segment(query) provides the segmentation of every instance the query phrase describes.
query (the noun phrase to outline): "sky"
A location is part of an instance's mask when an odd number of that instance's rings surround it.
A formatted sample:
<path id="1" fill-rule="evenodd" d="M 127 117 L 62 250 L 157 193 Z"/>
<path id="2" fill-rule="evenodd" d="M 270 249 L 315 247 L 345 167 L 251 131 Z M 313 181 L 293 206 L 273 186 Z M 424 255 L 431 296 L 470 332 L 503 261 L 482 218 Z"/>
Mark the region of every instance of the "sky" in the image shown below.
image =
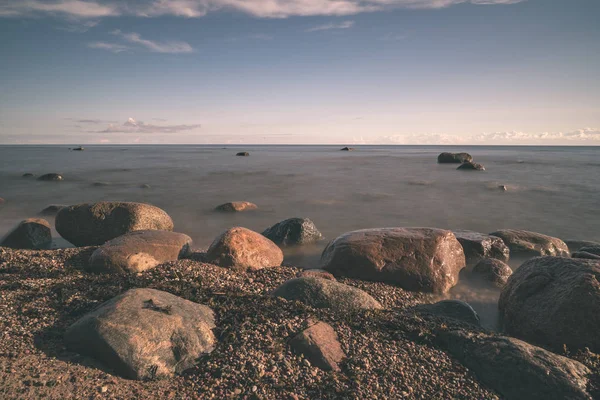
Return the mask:
<path id="1" fill-rule="evenodd" d="M 0 0 L 0 144 L 349 144 L 600 145 L 600 0 L 99 0 Z"/>

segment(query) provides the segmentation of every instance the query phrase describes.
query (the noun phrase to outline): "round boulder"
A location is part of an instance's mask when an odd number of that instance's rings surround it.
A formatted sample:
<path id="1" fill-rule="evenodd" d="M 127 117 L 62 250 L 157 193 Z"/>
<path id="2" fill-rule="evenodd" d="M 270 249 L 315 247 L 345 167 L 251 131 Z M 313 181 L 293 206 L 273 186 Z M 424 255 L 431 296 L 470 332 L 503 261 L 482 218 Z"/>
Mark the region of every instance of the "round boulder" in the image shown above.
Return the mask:
<path id="1" fill-rule="evenodd" d="M 523 258 L 528 258 L 547 255 L 554 256 L 569 256 L 569 250 L 566 244 L 560 239 L 533 232 L 522 230 L 504 229 L 489 234 L 501 238 L 509 248 L 511 256 Z"/>
<path id="2" fill-rule="evenodd" d="M 145 230 L 160 230 L 173 231 L 173 222 L 168 214 L 160 208 L 145 203 L 121 202 L 100 202 L 90 204 L 86 203 L 62 208 L 56 216 L 55 225 L 56 229 L 61 236 L 76 246 L 102 245 L 107 241 L 132 231 Z"/>
<path id="3" fill-rule="evenodd" d="M 467 153 L 456 153 L 444 152 L 438 155 L 437 163 L 460 163 L 471 162 L 473 159 L 471 155 Z"/>
<path id="4" fill-rule="evenodd" d="M 274 243 L 260 234 L 251 230 L 241 227 L 235 227 L 228 230 L 216 238 L 207 251 L 206 256 L 206 261 L 223 267 L 242 269 L 258 270 L 266 267 L 279 266 L 283 260 L 283 254 L 280 248 Z"/>
<path id="5" fill-rule="evenodd" d="M 48 222 L 43 219 L 31 218 L 22 221 L 10 232 L 4 237 L 0 243 L 1 246 L 19 249 L 45 249 L 49 247 L 52 241 L 51 232 L 51 228 Z"/>
<path id="6" fill-rule="evenodd" d="M 265 230 L 262 234 L 278 245 L 300 245 L 313 243 L 322 238 L 322 234 L 318 230 L 313 222 L 307 218 L 290 218 L 276 224 Z"/>
<path id="7" fill-rule="evenodd" d="M 55 173 L 47 173 L 49 174 L 45 174 L 39 177 L 37 180 L 42 181 L 61 181 L 64 179 L 62 175 Z"/>
<path id="8" fill-rule="evenodd" d="M 600 351 L 600 312 L 600 285 L 597 280 L 600 275 L 600 262 L 593 260 L 576 259 L 561 257 L 539 257 L 527 261 L 516 270 L 508 281 L 499 299 L 499 314 L 504 330 L 509 334 L 532 343 L 550 347 L 562 351 L 565 345 L 572 350 L 587 348 L 596 353 Z"/>
<path id="9" fill-rule="evenodd" d="M 510 252 L 509 248 L 504 243 L 502 239 L 498 237 L 472 231 L 464 230 L 457 230 L 453 232 L 463 248 L 465 254 L 467 265 L 471 266 L 477 263 L 479 260 L 489 258 L 494 258 L 505 262 L 509 260 Z"/>
<path id="10" fill-rule="evenodd" d="M 225 212 L 239 212 L 258 209 L 257 205 L 253 203 L 245 201 L 237 201 L 235 202 L 230 202 L 220 205 L 216 207 L 216 211 Z"/>
<path id="11" fill-rule="evenodd" d="M 380 303 L 368 294 L 360 289 L 340 283 L 336 281 L 311 277 L 303 277 L 301 278 L 295 278 L 285 282 L 273 291 L 272 295 L 276 297 L 280 297 L 290 300 L 299 301 L 315 308 L 327 308 L 341 313 L 372 309 L 381 309 L 382 307 Z"/>
<path id="12" fill-rule="evenodd" d="M 511 268 L 505 263 L 499 260 L 489 258 L 491 259 L 484 259 L 478 262 L 474 267 L 472 271 L 472 276 L 478 280 L 499 288 L 503 288 L 513 272 Z"/>
<path id="13" fill-rule="evenodd" d="M 465 258 L 462 246 L 451 231 L 431 228 L 382 228 L 361 230 L 345 233 L 328 244 L 321 257 L 321 267 L 337 276 L 343 276 L 398 285 L 407 290 L 437 293 L 444 293 L 457 284 L 460 270 L 465 267 Z"/>
<path id="14" fill-rule="evenodd" d="M 470 170 L 481 171 L 485 171 L 485 167 L 481 164 L 472 162 L 465 162 L 458 167 L 457 170 Z"/>

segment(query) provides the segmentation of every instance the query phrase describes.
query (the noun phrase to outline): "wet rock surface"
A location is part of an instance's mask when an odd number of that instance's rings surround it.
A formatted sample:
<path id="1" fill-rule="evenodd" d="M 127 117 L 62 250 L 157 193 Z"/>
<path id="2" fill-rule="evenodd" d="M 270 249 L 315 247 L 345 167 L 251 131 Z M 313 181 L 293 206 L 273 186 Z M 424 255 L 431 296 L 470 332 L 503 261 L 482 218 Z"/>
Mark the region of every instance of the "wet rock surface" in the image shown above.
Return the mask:
<path id="1" fill-rule="evenodd" d="M 155 267 L 160 264 L 190 255 L 191 251 L 192 239 L 185 234 L 166 231 L 146 230 L 131 232 L 111 240 L 100 247 L 91 255 L 87 269 L 91 271 L 105 273 L 137 273 Z"/>
<path id="2" fill-rule="evenodd" d="M 458 167 L 457 166 L 457 170 L 463 170 L 470 171 L 468 170 L 481 171 L 485 171 L 485 167 L 481 164 L 472 162 L 465 162 Z"/>
<path id="3" fill-rule="evenodd" d="M 37 178 L 37 180 L 42 181 L 60 181 L 64 180 L 63 176 L 57 173 L 50 173 L 42 175 L 41 176 Z"/>
<path id="4" fill-rule="evenodd" d="M 474 325 L 480 325 L 480 318 L 474 309 L 466 302 L 458 300 L 445 300 L 432 304 L 426 304 L 415 306 L 414 311 L 432 314 L 443 317 L 456 319 Z"/>
<path id="5" fill-rule="evenodd" d="M 490 235 L 500 237 L 509 248 L 512 257 L 524 258 L 528 258 L 547 255 L 554 256 L 569 256 L 569 251 L 567 245 L 560 239 L 534 232 L 522 230 L 505 229 L 490 233 Z"/>
<path id="6" fill-rule="evenodd" d="M 505 286 L 513 271 L 506 263 L 496 259 L 485 259 L 478 262 L 473 268 L 470 276 L 480 282 L 493 287 L 501 288 Z"/>
<path id="7" fill-rule="evenodd" d="M 74 205 L 63 208 L 57 213 L 55 223 L 56 229 L 61 236 L 76 246 L 102 245 L 107 241 L 132 231 L 143 230 L 173 230 L 173 222 L 168 214 L 160 208 L 144 203 L 122 202 L 99 202 Z"/>
<path id="8" fill-rule="evenodd" d="M 282 221 L 274 225 L 262 232 L 263 235 L 268 238 L 276 244 L 285 246 L 292 245 L 300 245 L 314 243 L 321 239 L 322 235 L 318 230 L 313 221 L 307 218 L 291 218 Z"/>
<path id="9" fill-rule="evenodd" d="M 62 208 L 67 207 L 67 205 L 56 204 L 52 204 L 42 209 L 39 214 L 45 216 L 53 216 L 57 214 Z"/>
<path id="10" fill-rule="evenodd" d="M 323 252 L 320 263 L 321 267 L 335 275 L 382 282 L 398 285 L 407 290 L 438 293 L 444 293 L 457 284 L 460 270 L 465 267 L 465 258 L 462 246 L 451 231 L 431 228 L 382 228 L 347 232 L 329 243 Z"/>
<path id="11" fill-rule="evenodd" d="M 11 231 L 4 237 L 0 240 L 0 246 L 8 247 L 18 249 L 48 249 L 52 241 L 50 224 L 45 219 L 31 218 L 22 221 Z"/>
<path id="12" fill-rule="evenodd" d="M 438 163 L 459 163 L 472 162 L 473 158 L 470 154 L 466 153 L 456 153 L 444 152 L 439 155 L 437 159 Z"/>
<path id="13" fill-rule="evenodd" d="M 253 203 L 245 201 L 237 201 L 235 202 L 230 202 L 222 204 L 216 207 L 216 211 L 225 212 L 239 212 L 258 209 L 257 205 Z"/>
<path id="14" fill-rule="evenodd" d="M 310 326 L 305 329 L 290 340 L 290 346 L 294 352 L 301 354 L 307 359 L 309 363 L 323 370 L 330 371 L 328 370 L 340 371 L 339 363 L 346 357 L 334 329 L 329 324 L 319 321 L 310 320 L 306 323 Z"/>
<path id="15" fill-rule="evenodd" d="M 465 255 L 467 265 L 472 266 L 482 259 L 492 258 L 507 262 L 510 256 L 510 251 L 501 238 L 477 232 L 466 230 L 455 230 L 453 232 L 463 248 Z"/>

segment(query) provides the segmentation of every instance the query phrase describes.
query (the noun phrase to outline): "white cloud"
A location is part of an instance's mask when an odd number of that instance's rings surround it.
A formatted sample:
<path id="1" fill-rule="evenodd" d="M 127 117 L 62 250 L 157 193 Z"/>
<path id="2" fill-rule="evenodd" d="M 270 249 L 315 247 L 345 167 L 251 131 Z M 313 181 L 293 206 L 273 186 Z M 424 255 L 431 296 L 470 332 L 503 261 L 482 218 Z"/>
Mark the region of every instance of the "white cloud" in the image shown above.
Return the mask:
<path id="1" fill-rule="evenodd" d="M 123 52 L 129 50 L 129 47 L 120 44 L 103 42 L 93 42 L 88 44 L 89 48 L 106 50 L 114 53 L 118 53 Z"/>
<path id="2" fill-rule="evenodd" d="M 69 24 L 65 26 L 58 27 L 58 29 L 69 32 L 78 33 L 84 33 L 95 27 L 99 25 L 100 21 L 94 20 L 87 20 L 83 21 L 74 21 L 74 23 Z"/>
<path id="3" fill-rule="evenodd" d="M 191 45 L 185 42 L 176 41 L 164 42 L 157 42 L 142 38 L 140 34 L 136 33 L 124 33 L 119 30 L 114 30 L 111 34 L 118 36 L 130 43 L 144 47 L 152 52 L 163 53 L 171 53 L 175 54 L 182 53 L 190 53 L 194 51 Z"/>
<path id="4" fill-rule="evenodd" d="M 94 18 L 114 16 L 156 17 L 166 15 L 191 18 L 201 17 L 208 13 L 223 10 L 230 10 L 245 13 L 256 17 L 269 18 L 284 18 L 292 16 L 337 16 L 352 15 L 364 12 L 383 11 L 396 8 L 429 9 L 443 8 L 464 3 L 484 5 L 515 4 L 526 0 L 293 0 L 129 0 L 0 0 L 0 17 L 28 16 L 42 13 L 64 15 L 69 17 L 86 18 Z"/>
<path id="5" fill-rule="evenodd" d="M 105 129 L 96 133 L 178 133 L 183 131 L 187 131 L 200 128 L 200 124 L 188 125 L 157 125 L 147 124 L 141 121 L 138 121 L 133 118 L 129 118 L 126 122 L 120 125 L 111 124 Z"/>
<path id="6" fill-rule="evenodd" d="M 344 22 L 336 23 L 330 23 L 313 27 L 306 30 L 306 32 L 313 32 L 327 30 L 348 29 L 352 27 L 354 25 L 354 21 L 342 21 Z"/>

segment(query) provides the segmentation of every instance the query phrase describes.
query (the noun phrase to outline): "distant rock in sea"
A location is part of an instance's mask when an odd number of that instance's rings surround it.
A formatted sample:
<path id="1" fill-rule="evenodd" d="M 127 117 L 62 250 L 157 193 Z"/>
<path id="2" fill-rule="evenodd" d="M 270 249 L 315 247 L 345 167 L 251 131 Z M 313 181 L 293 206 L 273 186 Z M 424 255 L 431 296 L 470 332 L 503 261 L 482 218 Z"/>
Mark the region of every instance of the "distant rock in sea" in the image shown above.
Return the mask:
<path id="1" fill-rule="evenodd" d="M 225 212 L 239 212 L 258 209 L 257 205 L 253 203 L 245 201 L 238 201 L 234 202 L 230 202 L 226 203 L 220 205 L 215 208 L 216 211 Z"/>
<path id="2" fill-rule="evenodd" d="M 247 152 L 239 152 L 235 155 L 238 156 L 249 156 L 249 153 Z"/>
<path id="3" fill-rule="evenodd" d="M 27 178 L 33 177 L 35 175 L 31 173 L 24 173 L 22 176 L 22 177 Z"/>
<path id="4" fill-rule="evenodd" d="M 349 147 L 345 147 L 339 150 L 343 151 L 353 151 L 356 149 Z"/>
<path id="5" fill-rule="evenodd" d="M 471 162 L 473 159 L 471 155 L 467 153 L 454 153 L 444 152 L 438 155 L 437 163 L 460 163 Z"/>
<path id="6" fill-rule="evenodd" d="M 482 164 L 470 162 L 465 162 L 458 167 L 457 170 L 468 170 L 485 171 L 485 168 Z"/>
<path id="7" fill-rule="evenodd" d="M 74 151 L 81 151 L 85 150 L 84 147 L 80 147 L 82 146 L 75 148 L 71 149 Z"/>
<path id="8" fill-rule="evenodd" d="M 49 174 L 45 174 L 39 177 L 37 180 L 42 181 L 60 181 L 64 180 L 63 176 L 57 173 L 47 173 Z"/>

